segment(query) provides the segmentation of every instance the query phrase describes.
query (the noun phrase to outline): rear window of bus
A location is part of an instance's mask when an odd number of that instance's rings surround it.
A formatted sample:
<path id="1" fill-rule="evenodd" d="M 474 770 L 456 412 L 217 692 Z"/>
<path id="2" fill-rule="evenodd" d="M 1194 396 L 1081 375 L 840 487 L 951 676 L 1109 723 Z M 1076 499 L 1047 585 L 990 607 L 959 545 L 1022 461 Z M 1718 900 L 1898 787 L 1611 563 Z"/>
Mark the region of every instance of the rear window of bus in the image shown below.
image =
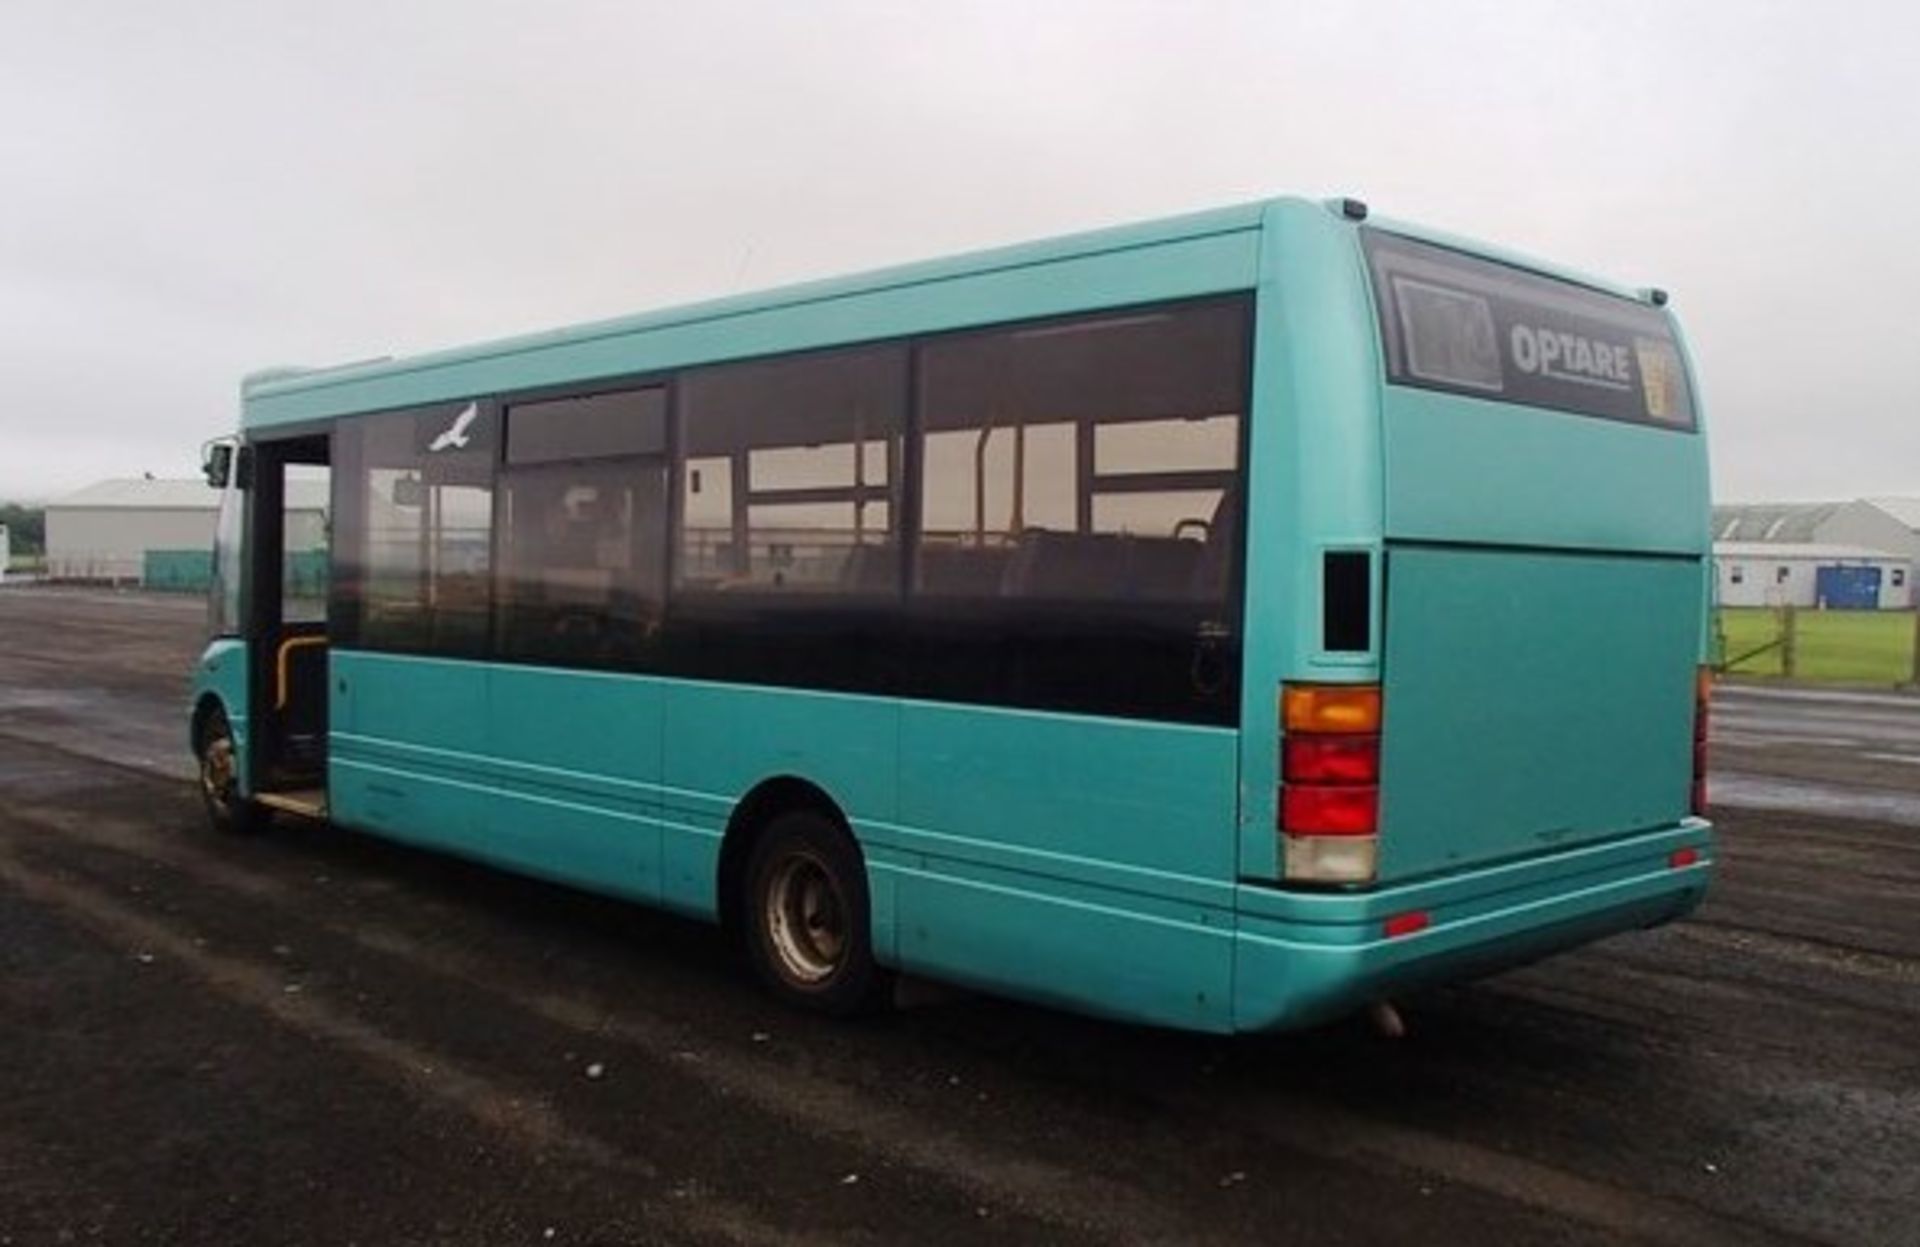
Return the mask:
<path id="1" fill-rule="evenodd" d="M 1373 229 L 1361 231 L 1373 282 L 1389 383 L 1676 430 L 1695 428 L 1694 406 L 1672 325 L 1664 311 L 1628 298 Z"/>

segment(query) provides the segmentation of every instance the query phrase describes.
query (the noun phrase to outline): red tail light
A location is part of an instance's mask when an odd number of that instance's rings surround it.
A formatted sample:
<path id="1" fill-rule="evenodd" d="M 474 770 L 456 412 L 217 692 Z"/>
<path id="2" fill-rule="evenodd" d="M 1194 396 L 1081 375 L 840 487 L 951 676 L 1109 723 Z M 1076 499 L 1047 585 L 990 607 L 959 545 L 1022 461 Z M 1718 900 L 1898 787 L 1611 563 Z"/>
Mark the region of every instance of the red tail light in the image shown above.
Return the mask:
<path id="1" fill-rule="evenodd" d="M 1704 816 L 1707 808 L 1707 783 L 1709 708 L 1711 685 L 1711 669 L 1703 666 L 1697 671 L 1692 756 L 1692 773 L 1690 799 L 1691 812 L 1697 816 Z"/>
<path id="2" fill-rule="evenodd" d="M 1380 741 L 1377 735 L 1357 736 L 1290 736 L 1283 743 L 1283 781 L 1288 784 L 1376 784 L 1378 778 Z"/>
<path id="3" fill-rule="evenodd" d="M 1350 786 L 1289 784 L 1283 789 L 1281 819 L 1284 830 L 1290 835 L 1371 836 L 1377 831 L 1378 788 L 1370 786 Z"/>
<path id="4" fill-rule="evenodd" d="M 1291 880 L 1328 883 L 1370 882 L 1377 873 L 1382 702 L 1379 685 L 1286 685 L 1281 692 L 1281 782 L 1277 819 L 1282 837 L 1284 876 Z"/>

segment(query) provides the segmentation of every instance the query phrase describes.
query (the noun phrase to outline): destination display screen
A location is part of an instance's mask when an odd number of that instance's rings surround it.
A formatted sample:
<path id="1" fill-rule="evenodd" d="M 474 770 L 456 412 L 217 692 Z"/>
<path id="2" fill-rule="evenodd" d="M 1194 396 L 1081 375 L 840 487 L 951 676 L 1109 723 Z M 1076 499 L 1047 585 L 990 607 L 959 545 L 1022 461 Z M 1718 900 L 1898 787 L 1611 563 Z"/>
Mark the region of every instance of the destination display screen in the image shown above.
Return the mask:
<path id="1" fill-rule="evenodd" d="M 1679 350 L 1667 317 L 1660 309 L 1621 296 L 1368 228 L 1361 233 L 1374 285 L 1390 383 L 1687 431 L 1694 427 L 1694 410 Z"/>

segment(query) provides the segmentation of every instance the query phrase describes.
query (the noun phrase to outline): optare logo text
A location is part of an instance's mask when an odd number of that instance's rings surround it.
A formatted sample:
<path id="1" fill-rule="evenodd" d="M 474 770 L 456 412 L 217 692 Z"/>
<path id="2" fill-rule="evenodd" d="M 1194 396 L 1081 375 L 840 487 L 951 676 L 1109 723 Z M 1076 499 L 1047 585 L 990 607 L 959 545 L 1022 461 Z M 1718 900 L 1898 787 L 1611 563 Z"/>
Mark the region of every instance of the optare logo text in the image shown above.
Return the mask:
<path id="1" fill-rule="evenodd" d="M 1597 341 L 1576 334 L 1515 324 L 1510 333 L 1511 354 L 1515 364 L 1524 372 L 1553 379 L 1626 391 L 1633 384 L 1627 346 Z"/>

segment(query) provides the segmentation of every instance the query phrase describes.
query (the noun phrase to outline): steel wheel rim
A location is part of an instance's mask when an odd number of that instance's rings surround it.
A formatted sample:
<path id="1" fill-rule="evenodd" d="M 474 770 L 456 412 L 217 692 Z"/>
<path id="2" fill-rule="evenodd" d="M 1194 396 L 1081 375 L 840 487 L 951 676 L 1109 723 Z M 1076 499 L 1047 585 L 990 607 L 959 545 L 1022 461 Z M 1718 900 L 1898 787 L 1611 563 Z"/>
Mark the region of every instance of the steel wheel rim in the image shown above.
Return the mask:
<path id="1" fill-rule="evenodd" d="M 776 864 L 765 893 L 763 917 L 769 940 L 784 973 L 795 981 L 814 985 L 830 977 L 843 965 L 849 944 L 845 906 L 833 878 L 822 861 L 809 853 L 794 853 Z"/>
<path id="2" fill-rule="evenodd" d="M 229 808 L 233 790 L 235 773 L 233 744 L 230 737 L 222 736 L 209 743 L 201 758 L 201 783 L 207 800 L 222 812 Z"/>

